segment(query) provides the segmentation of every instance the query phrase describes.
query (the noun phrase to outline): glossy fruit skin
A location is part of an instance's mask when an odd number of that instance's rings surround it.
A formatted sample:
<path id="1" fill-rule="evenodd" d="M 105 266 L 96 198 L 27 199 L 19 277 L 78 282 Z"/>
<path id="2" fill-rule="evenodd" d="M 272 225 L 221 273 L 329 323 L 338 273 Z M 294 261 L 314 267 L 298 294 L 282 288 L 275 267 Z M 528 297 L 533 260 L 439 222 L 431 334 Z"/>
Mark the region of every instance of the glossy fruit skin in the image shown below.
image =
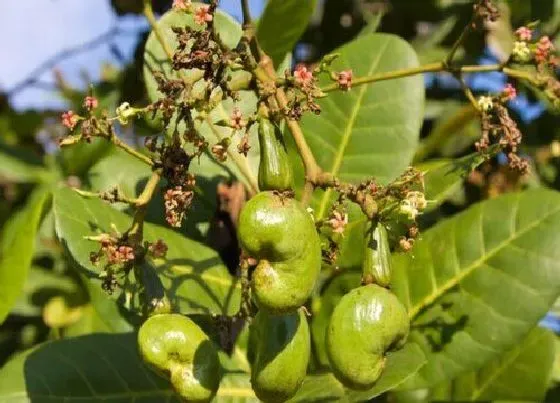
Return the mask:
<path id="1" fill-rule="evenodd" d="M 216 348 L 205 333 L 190 319 L 179 314 L 162 314 L 152 316 L 141 326 L 138 335 L 138 343 L 140 355 L 147 364 L 159 374 L 169 379 L 175 390 L 186 402 L 209 402 L 217 392 L 221 376 L 221 369 Z"/>
<path id="2" fill-rule="evenodd" d="M 384 225 L 380 223 L 375 224 L 369 223 L 366 229 L 364 244 L 364 257 L 362 271 L 365 277 L 371 278 L 364 278 L 365 283 L 374 283 L 383 287 L 389 287 L 391 280 L 391 271 L 392 273 L 390 246 L 387 231 Z"/>
<path id="3" fill-rule="evenodd" d="M 326 345 L 327 353 L 334 375 L 346 386 L 353 389 L 367 389 L 373 386 L 382 373 L 385 365 L 385 357 L 387 352 L 401 348 L 405 343 L 408 336 L 410 325 L 406 309 L 395 296 L 387 289 L 374 284 L 370 284 L 352 290 L 342 298 L 336 307 L 330 320 L 326 335 Z"/>
<path id="4" fill-rule="evenodd" d="M 238 229 L 238 238 L 243 249 L 247 255 L 258 260 L 258 264 L 252 275 L 252 285 L 253 295 L 260 308 L 275 314 L 280 314 L 294 311 L 305 303 L 313 291 L 321 266 L 321 251 L 320 240 L 310 214 L 296 201 L 271 192 L 260 192 L 246 203 L 240 214 Z"/>
<path id="5" fill-rule="evenodd" d="M 258 398 L 265 402 L 283 402 L 294 396 L 305 378 L 311 349 L 310 335 L 307 320 L 303 311 L 299 311 L 285 315 L 271 315 L 263 311 L 259 311 L 252 322 L 250 339 L 253 343 L 255 349 L 252 364 L 251 383 L 254 391 Z"/>
<path id="6" fill-rule="evenodd" d="M 261 191 L 271 190 L 286 191 L 292 189 L 293 183 L 293 171 L 282 138 L 282 133 L 279 127 L 271 122 L 267 119 L 261 118 L 259 122 L 258 134 L 260 150 L 260 159 L 258 175 L 258 184 Z"/>

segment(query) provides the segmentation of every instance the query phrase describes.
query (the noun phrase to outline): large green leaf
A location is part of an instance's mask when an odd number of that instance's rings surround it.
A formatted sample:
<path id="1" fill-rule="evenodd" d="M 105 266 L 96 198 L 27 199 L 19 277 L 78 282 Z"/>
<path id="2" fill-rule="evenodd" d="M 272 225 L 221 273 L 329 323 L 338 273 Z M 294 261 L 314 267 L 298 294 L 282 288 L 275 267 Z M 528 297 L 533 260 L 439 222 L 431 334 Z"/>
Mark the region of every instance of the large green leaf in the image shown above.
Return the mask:
<path id="1" fill-rule="evenodd" d="M 93 165 L 107 154 L 112 148 L 112 144 L 104 138 L 93 138 L 91 143 L 81 142 L 70 147 L 64 147 L 57 156 L 60 164 L 67 175 L 75 175 L 80 176 L 85 174 Z"/>
<path id="2" fill-rule="evenodd" d="M 304 32 L 315 9 L 316 4 L 316 0 L 269 0 L 262 16 L 259 21 L 257 32 L 257 38 L 261 47 L 273 60 L 275 66 L 278 66 L 282 61 L 287 53 L 292 51 L 294 46 Z"/>
<path id="3" fill-rule="evenodd" d="M 147 223 L 144 229 L 144 239 L 151 242 L 161 238 L 167 243 L 169 250 L 165 259 L 156 259 L 140 268 L 144 275 L 157 274 L 173 306 L 182 313 L 201 313 L 232 314 L 238 310 L 240 298 L 239 284 L 228 272 L 216 252 L 167 228 Z M 130 225 L 132 218 L 97 199 L 84 199 L 69 188 L 62 187 L 56 192 L 54 204 L 57 234 L 68 251 L 79 265 L 83 274 L 100 287 L 98 275 L 99 269 L 92 265 L 89 259 L 90 252 L 98 249 L 100 245 L 84 238 L 85 236 L 111 232 L 112 223 L 123 233 Z M 137 292 L 137 287 L 133 283 L 127 291 L 133 294 Z M 124 294 L 115 296 L 120 300 L 124 298 Z"/>
<path id="4" fill-rule="evenodd" d="M 308 143 L 322 169 L 339 177 L 342 181 L 359 182 L 369 177 L 375 177 L 380 183 L 387 183 L 399 175 L 410 164 L 417 144 L 423 115 L 424 97 L 424 84 L 421 76 L 414 76 L 395 80 L 383 81 L 372 84 L 359 86 L 348 92 L 333 92 L 319 102 L 322 109 L 320 117 L 307 115 L 302 119 L 302 127 Z M 418 63 L 415 53 L 408 43 L 396 36 L 376 33 L 361 36 L 336 51 L 340 56 L 333 64 L 333 68 L 337 71 L 352 69 L 355 76 L 360 77 L 399 69 L 415 67 Z M 331 191 L 326 191 L 321 197 L 318 203 L 317 215 L 320 219 L 325 215 Z"/>
<path id="5" fill-rule="evenodd" d="M 105 191 L 115 187 L 130 197 L 138 197 L 152 172 L 147 165 L 135 158 L 121 151 L 115 151 L 104 158 L 91 168 L 87 174 L 93 191 Z M 198 160 L 192 160 L 193 171 L 197 171 L 195 194 L 193 203 L 186 218 L 183 223 L 182 230 L 190 237 L 203 240 L 210 221 L 216 211 L 217 197 L 217 183 L 227 177 L 223 169 L 210 161 L 203 166 L 208 169 L 198 173 Z M 158 189 L 147 211 L 146 220 L 152 222 L 163 225 L 167 225 L 165 221 L 164 201 L 162 192 Z M 115 204 L 112 206 L 124 211 L 127 207 L 123 204 Z M 119 171 L 115 173 L 115 166 L 119 166 Z M 204 161 L 209 159 L 203 156 Z"/>
<path id="6" fill-rule="evenodd" d="M 463 402 L 470 401 L 510 400 L 533 401 L 542 401 L 545 395 L 554 359 L 555 345 L 555 335 L 546 329 L 535 328 L 522 343 L 518 344 L 499 358 L 484 365 L 481 369 L 464 374 L 451 382 L 436 389 L 431 396 L 432 400 L 459 401 Z"/>
<path id="7" fill-rule="evenodd" d="M 175 395 L 168 382 L 154 374 L 145 367 L 136 350 L 136 338 L 134 334 L 95 334 L 44 344 L 19 355 L 10 361 L 0 372 L 0 400 L 7 402 L 13 401 L 68 402 L 96 402 L 100 401 L 127 402 L 134 400 L 145 402 L 158 402 L 173 399 Z"/>
<path id="8" fill-rule="evenodd" d="M 20 294 L 25 283 L 32 260 L 34 250 L 35 236 L 40 223 L 44 206 L 50 195 L 48 186 L 41 186 L 32 193 L 24 209 L 16 213 L 5 225 L 3 230 L 0 253 L 0 324 L 4 321 L 10 310 Z"/>
<path id="9" fill-rule="evenodd" d="M 136 349 L 136 335 L 132 333 L 125 334 L 96 334 L 61 340 L 40 345 L 17 356 L 7 363 L 0 371 L 0 401 L 5 402 L 17 401 L 52 402 L 96 402 L 100 401 L 121 402 L 140 401 L 145 403 L 166 401 L 179 402 L 168 381 L 156 375 L 145 366 Z M 214 402 L 258 402 L 251 388 L 248 373 L 226 370 Z"/>
<path id="10" fill-rule="evenodd" d="M 510 194 L 474 205 L 464 212 L 439 224 L 422 234 L 411 253 L 394 256 L 393 290 L 407 306 L 412 320 L 411 340 L 419 344 L 427 355 L 428 363 L 406 387 L 412 388 L 424 388 L 457 376 L 462 372 L 479 368 L 487 361 L 498 358 L 522 339 L 527 333 L 545 314 L 560 292 L 560 250 L 557 245 L 560 240 L 560 195 L 553 191 L 536 190 L 520 193 Z"/>

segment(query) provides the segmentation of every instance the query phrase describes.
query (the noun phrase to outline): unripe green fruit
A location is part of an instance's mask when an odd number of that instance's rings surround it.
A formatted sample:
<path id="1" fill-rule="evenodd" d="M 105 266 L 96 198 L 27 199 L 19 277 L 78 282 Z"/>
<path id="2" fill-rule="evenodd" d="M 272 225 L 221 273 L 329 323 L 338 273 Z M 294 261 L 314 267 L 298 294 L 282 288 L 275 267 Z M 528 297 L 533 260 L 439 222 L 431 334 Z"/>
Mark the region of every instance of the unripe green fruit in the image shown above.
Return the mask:
<path id="1" fill-rule="evenodd" d="M 326 344 L 327 354 L 334 374 L 345 386 L 355 389 L 366 389 L 372 387 L 381 375 L 384 368 L 386 352 L 401 348 L 405 343 L 408 336 L 410 324 L 406 310 L 394 294 L 385 288 L 371 284 L 352 290 L 342 298 L 336 307 L 330 320 L 326 335 Z"/>
<path id="2" fill-rule="evenodd" d="M 140 328 L 138 336 L 138 342 L 140 354 L 145 362 L 158 373 L 169 379 L 176 392 L 185 400 L 191 402 L 207 402 L 213 398 L 219 386 L 221 374 L 221 369 L 216 348 L 205 333 L 190 318 L 177 314 L 163 314 L 150 317 Z"/>
<path id="3" fill-rule="evenodd" d="M 310 214 L 296 201 L 271 192 L 261 192 L 247 202 L 240 213 L 238 229 L 238 237 L 241 245 L 247 255 L 258 260 L 258 264 L 252 275 L 252 285 L 253 295 L 260 308 L 278 314 L 294 311 L 306 302 L 313 290 L 321 265 L 321 251 L 320 240 Z"/>
<path id="4" fill-rule="evenodd" d="M 368 223 L 365 234 L 364 245 L 364 257 L 362 271 L 364 275 L 363 280 L 367 283 L 374 283 L 383 287 L 389 287 L 391 280 L 391 271 L 392 273 L 390 247 L 386 228 L 380 222 L 376 225 Z"/>
<path id="5" fill-rule="evenodd" d="M 299 312 L 283 315 L 270 315 L 263 311 L 259 311 L 252 322 L 250 339 L 254 344 L 254 359 L 252 364 L 251 383 L 254 391 L 258 398 L 265 402 L 283 402 L 295 395 L 305 377 L 310 355 L 310 337 L 308 324 L 304 313 L 301 309 Z"/>
<path id="6" fill-rule="evenodd" d="M 258 182 L 260 190 L 274 190 L 283 191 L 290 190 L 293 185 L 293 174 L 291 165 L 282 138 L 282 133 L 278 126 L 274 124 L 267 119 L 261 118 L 259 122 L 258 134 L 260 150 L 260 157 L 258 177 Z"/>

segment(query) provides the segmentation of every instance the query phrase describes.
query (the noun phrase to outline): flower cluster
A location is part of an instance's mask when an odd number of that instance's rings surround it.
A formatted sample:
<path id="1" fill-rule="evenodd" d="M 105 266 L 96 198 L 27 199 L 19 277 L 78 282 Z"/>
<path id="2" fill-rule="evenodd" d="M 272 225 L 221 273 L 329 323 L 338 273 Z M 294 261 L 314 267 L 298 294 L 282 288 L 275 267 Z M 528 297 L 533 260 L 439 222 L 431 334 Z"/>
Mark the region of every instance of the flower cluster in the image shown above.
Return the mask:
<path id="1" fill-rule="evenodd" d="M 541 68 L 548 67 L 556 67 L 558 64 L 558 60 L 554 53 L 555 48 L 549 37 L 545 35 L 539 38 L 535 42 L 534 37 L 534 33 L 532 29 L 523 25 L 515 31 L 517 41 L 516 39 L 512 52 L 512 60 L 519 63 L 533 63 Z"/>
<path id="2" fill-rule="evenodd" d="M 346 70 L 338 73 L 337 74 L 337 82 L 339 86 L 340 89 L 346 91 L 350 90 L 352 86 L 352 82 L 353 74 L 352 70 Z"/>
<path id="3" fill-rule="evenodd" d="M 163 169 L 163 177 L 167 179 L 168 185 L 164 192 L 164 199 L 166 216 L 166 220 L 172 227 L 180 227 L 187 211 L 192 203 L 194 195 L 195 178 L 188 170 L 191 159 L 180 145 L 172 145 L 164 148 L 161 157 L 161 165 Z"/>
<path id="4" fill-rule="evenodd" d="M 410 191 L 402 201 L 400 207 L 400 212 L 405 215 L 411 220 L 415 220 L 418 215 L 426 208 L 427 204 L 425 197 L 423 193 L 418 191 Z"/>
<path id="5" fill-rule="evenodd" d="M 486 96 L 479 97 L 478 104 L 481 114 L 481 120 L 482 132 L 481 137 L 475 144 L 476 149 L 480 152 L 486 152 L 492 143 L 492 138 L 496 139 L 496 142 L 504 152 L 508 160 L 510 168 L 518 171 L 521 173 L 526 173 L 528 169 L 528 162 L 518 156 L 518 149 L 522 139 L 522 135 L 515 121 L 511 118 L 507 109 L 502 103 L 515 98 L 517 94 L 516 89 L 508 83 L 498 98 Z"/>
<path id="6" fill-rule="evenodd" d="M 485 21 L 494 22 L 498 20 L 500 16 L 499 8 L 493 4 L 492 0 L 480 0 L 473 6 L 474 16 L 475 18 L 473 22 L 475 25 L 480 21 Z"/>
<path id="7" fill-rule="evenodd" d="M 305 112 L 310 111 L 316 114 L 320 114 L 321 110 L 315 99 L 325 96 L 316 84 L 316 79 L 311 69 L 302 64 L 298 64 L 293 73 L 286 71 L 285 74 L 284 87 L 288 100 L 288 105 L 283 113 L 289 118 L 295 120 L 299 120 Z"/>
<path id="8" fill-rule="evenodd" d="M 135 257 L 134 249 L 120 239 L 104 233 L 99 236 L 98 240 L 100 244 L 100 249 L 96 252 L 92 252 L 90 255 L 91 264 L 98 265 L 103 258 L 105 259 L 108 266 L 119 265 L 134 261 Z"/>

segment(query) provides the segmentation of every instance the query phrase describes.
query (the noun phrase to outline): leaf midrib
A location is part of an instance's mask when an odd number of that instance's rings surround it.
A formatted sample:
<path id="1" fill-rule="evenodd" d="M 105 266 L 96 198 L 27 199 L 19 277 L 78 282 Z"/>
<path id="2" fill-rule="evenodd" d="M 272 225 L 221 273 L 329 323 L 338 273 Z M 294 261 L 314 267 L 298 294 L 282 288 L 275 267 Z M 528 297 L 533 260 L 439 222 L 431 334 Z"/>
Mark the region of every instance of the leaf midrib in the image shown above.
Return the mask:
<path id="1" fill-rule="evenodd" d="M 364 85 L 359 88 L 357 99 L 352 109 L 342 137 L 330 171 L 331 174 L 337 176 L 344 157 L 344 154 L 350 140 L 355 121 L 361 107 L 363 98 L 369 86 Z M 323 218 L 332 190 L 329 188 L 323 195 L 321 200 L 319 209 L 318 210 L 317 219 Z M 385 44 L 378 54 L 376 59 L 372 63 L 367 73 L 368 76 L 372 74 L 375 69 L 379 66 L 379 63 L 386 50 L 390 40 L 385 40 Z"/>

